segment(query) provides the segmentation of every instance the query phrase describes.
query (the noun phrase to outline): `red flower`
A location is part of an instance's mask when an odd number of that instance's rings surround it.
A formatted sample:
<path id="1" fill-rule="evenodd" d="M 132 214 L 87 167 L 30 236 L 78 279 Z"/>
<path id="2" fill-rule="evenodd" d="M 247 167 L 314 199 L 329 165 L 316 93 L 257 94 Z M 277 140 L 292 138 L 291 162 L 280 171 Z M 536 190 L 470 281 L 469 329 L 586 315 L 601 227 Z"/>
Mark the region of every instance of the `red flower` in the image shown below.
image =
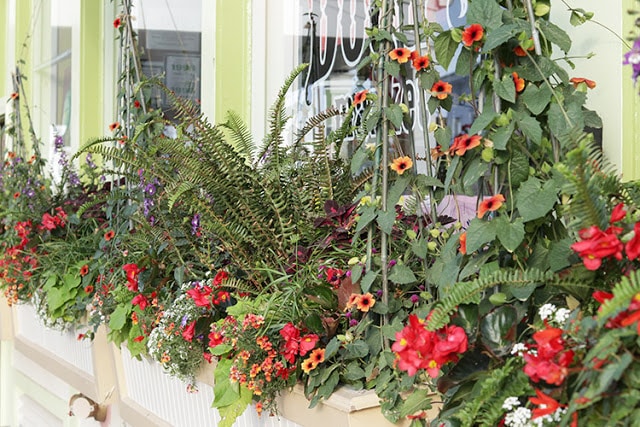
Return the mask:
<path id="1" fill-rule="evenodd" d="M 459 156 L 463 156 L 466 152 L 468 150 L 478 147 L 481 143 L 482 137 L 479 135 L 474 135 L 462 134 L 455 138 L 452 144 L 449 149 L 449 153 L 454 153 Z"/>
<path id="2" fill-rule="evenodd" d="M 115 236 L 115 232 L 116 231 L 110 230 L 104 234 L 104 237 L 105 241 L 110 241 Z"/>
<path id="3" fill-rule="evenodd" d="M 319 339 L 318 335 L 314 334 L 308 334 L 300 339 L 299 344 L 299 356 L 305 356 L 310 350 L 314 349 Z"/>
<path id="4" fill-rule="evenodd" d="M 132 305 L 137 306 L 135 305 L 139 306 L 140 310 L 144 311 L 149 304 L 149 302 L 147 298 L 142 294 L 139 294 L 134 297 L 132 301 Z"/>
<path id="5" fill-rule="evenodd" d="M 614 224 L 616 222 L 620 221 L 625 218 L 627 212 L 624 208 L 624 203 L 620 203 L 616 205 L 612 211 L 610 219 L 610 224 Z"/>
<path id="6" fill-rule="evenodd" d="M 413 59 L 412 64 L 415 70 L 418 71 L 429 68 L 430 63 L 430 59 L 428 55 L 423 55 L 425 56 L 419 56 Z"/>
<path id="7" fill-rule="evenodd" d="M 552 414 L 561 406 L 556 400 L 537 389 L 535 390 L 537 397 L 530 397 L 529 400 L 533 405 L 538 405 L 538 408 L 532 410 L 533 419 L 541 417 Z"/>
<path id="8" fill-rule="evenodd" d="M 344 271 L 340 269 L 330 268 L 326 268 L 325 271 L 327 282 L 335 287 L 339 285 L 342 278 L 344 274 Z"/>
<path id="9" fill-rule="evenodd" d="M 213 290 L 210 286 L 205 286 L 199 287 L 197 286 L 185 292 L 189 297 L 194 300 L 196 306 L 203 307 L 211 307 L 212 302 L 211 297 Z"/>
<path id="10" fill-rule="evenodd" d="M 127 287 L 130 291 L 134 292 L 138 292 L 139 288 L 138 283 L 138 275 L 142 270 L 134 262 L 129 264 L 125 264 L 122 268 L 126 273 L 127 283 Z"/>
<path id="11" fill-rule="evenodd" d="M 86 264 L 82 266 L 79 272 L 79 273 L 81 276 L 85 276 L 89 271 L 89 266 Z"/>
<path id="12" fill-rule="evenodd" d="M 463 44 L 466 46 L 471 46 L 475 42 L 481 41 L 484 35 L 484 31 L 483 27 L 479 24 L 472 24 L 463 31 L 462 38 Z"/>
<path id="13" fill-rule="evenodd" d="M 218 331 L 213 331 L 208 335 L 209 341 L 209 347 L 214 348 L 219 345 L 223 343 L 224 343 L 225 339 L 223 334 Z"/>
<path id="14" fill-rule="evenodd" d="M 19 97 L 19 93 L 15 92 L 12 92 L 10 96 L 11 100 L 17 100 Z"/>
<path id="15" fill-rule="evenodd" d="M 464 255 L 468 252 L 467 251 L 466 246 L 467 236 L 466 232 L 464 232 L 459 235 L 459 245 L 460 243 L 459 252 Z"/>
<path id="16" fill-rule="evenodd" d="M 606 232 L 601 230 L 596 226 L 591 226 L 590 228 L 581 230 L 578 234 L 582 240 L 571 245 L 571 247 L 582 259 L 585 266 L 588 270 L 597 270 L 601 265 L 602 259 L 612 257 L 621 260 L 623 245 L 620 241 L 615 233 L 620 231 L 618 228 L 610 227 Z"/>
<path id="17" fill-rule="evenodd" d="M 210 352 L 206 351 L 204 352 L 203 353 L 203 357 L 208 363 L 212 363 L 213 357 L 213 356 Z"/>
<path id="18" fill-rule="evenodd" d="M 94 290 L 94 286 L 92 285 L 88 285 L 84 288 L 84 292 L 88 294 L 92 293 Z"/>
<path id="19" fill-rule="evenodd" d="M 633 260 L 637 259 L 640 255 L 640 221 L 634 225 L 634 234 L 632 238 L 626 243 L 625 247 L 625 251 L 629 260 Z"/>
<path id="20" fill-rule="evenodd" d="M 602 304 L 603 303 L 608 300 L 613 298 L 614 296 L 612 293 L 599 290 L 595 291 L 594 291 L 592 295 L 594 299 Z"/>
<path id="21" fill-rule="evenodd" d="M 134 108 L 140 108 L 141 106 L 141 104 L 139 100 L 135 100 L 134 103 Z"/>
<path id="22" fill-rule="evenodd" d="M 138 336 L 134 338 L 133 339 L 134 342 L 142 342 L 144 340 L 144 336 L 140 335 L 141 336 Z"/>
<path id="23" fill-rule="evenodd" d="M 522 78 L 520 78 L 517 72 L 512 72 L 512 77 L 515 87 L 516 93 L 519 93 L 523 91 L 525 86 L 525 80 Z"/>
<path id="24" fill-rule="evenodd" d="M 213 285 L 216 286 L 220 286 L 229 276 L 228 272 L 224 271 L 225 270 L 221 270 L 216 273 L 216 274 L 213 280 Z"/>
<path id="25" fill-rule="evenodd" d="M 49 213 L 45 213 L 42 217 L 42 227 L 50 231 L 55 229 L 59 223 L 59 219 L 56 217 L 51 216 Z"/>
<path id="26" fill-rule="evenodd" d="M 122 22 L 120 18 L 116 18 L 113 22 L 113 24 L 114 28 L 119 29 L 122 24 Z"/>
<path id="27" fill-rule="evenodd" d="M 575 88 L 578 88 L 583 82 L 589 89 L 593 89 L 597 86 L 595 81 L 580 77 L 575 77 L 570 79 L 571 84 L 572 83 Z"/>
<path id="28" fill-rule="evenodd" d="M 352 105 L 354 105 L 354 106 L 364 102 L 368 93 L 368 90 L 362 90 L 354 95 L 354 97 Z"/>
<path id="29" fill-rule="evenodd" d="M 109 125 L 109 130 L 112 132 L 120 128 L 121 126 L 119 122 L 114 122 Z"/>
<path id="30" fill-rule="evenodd" d="M 446 99 L 452 92 L 452 86 L 450 83 L 440 80 L 434 84 L 431 89 L 432 96 L 434 96 L 440 100 Z"/>
<path id="31" fill-rule="evenodd" d="M 183 339 L 188 342 L 192 342 L 194 335 L 195 330 L 196 320 L 193 320 L 189 325 L 188 324 L 184 330 L 183 329 L 182 335 Z"/>
<path id="32" fill-rule="evenodd" d="M 506 200 L 502 194 L 498 194 L 491 197 L 485 199 L 481 202 L 478 211 L 478 215 L 477 213 L 478 218 L 483 218 L 486 212 L 490 212 L 498 210 Z"/>

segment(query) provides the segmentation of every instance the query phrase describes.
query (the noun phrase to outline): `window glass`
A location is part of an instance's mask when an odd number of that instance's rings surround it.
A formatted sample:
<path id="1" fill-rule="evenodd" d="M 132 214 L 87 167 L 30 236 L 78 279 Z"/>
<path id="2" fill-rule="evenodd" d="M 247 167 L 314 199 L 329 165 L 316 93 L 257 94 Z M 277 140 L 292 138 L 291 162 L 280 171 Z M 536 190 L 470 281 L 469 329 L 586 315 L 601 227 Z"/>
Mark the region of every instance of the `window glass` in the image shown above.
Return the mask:
<path id="1" fill-rule="evenodd" d="M 201 80 L 201 34 L 202 0 L 136 0 L 133 4 L 132 13 L 134 17 L 133 24 L 138 34 L 141 51 L 142 72 L 147 76 L 159 78 L 166 87 L 179 96 L 199 103 Z M 151 107 L 164 109 L 170 117 L 170 106 L 162 91 L 157 90 L 152 94 Z"/>
<path id="2" fill-rule="evenodd" d="M 40 108 L 41 126 L 41 135 L 48 135 L 50 131 L 63 138 L 65 146 L 70 146 L 72 61 L 72 16 L 67 12 L 74 7 L 72 0 L 50 0 L 41 4 L 42 29 L 40 43 L 40 54 L 35 69 L 40 86 L 38 108 Z"/>
<path id="3" fill-rule="evenodd" d="M 302 80 L 301 95 L 297 97 L 297 111 L 299 116 L 307 117 L 322 111 L 331 106 L 343 108 L 351 104 L 354 94 L 364 89 L 375 90 L 374 73 L 370 66 L 356 68 L 361 60 L 370 53 L 366 40 L 366 29 L 376 24 L 376 17 L 372 17 L 370 13 L 373 0 L 297 0 L 301 18 L 298 27 L 298 63 L 305 62 L 311 64 Z M 437 22 L 446 29 L 464 24 L 468 0 L 423 0 L 418 3 L 423 7 L 421 14 L 428 20 Z M 424 157 L 427 151 L 422 136 L 423 124 L 420 119 L 417 83 L 411 78 L 404 82 L 393 80 L 391 87 L 391 95 L 396 102 L 402 102 L 409 106 L 412 119 L 411 127 L 415 131 L 417 156 Z M 454 136 L 473 121 L 473 112 L 470 107 L 458 101 L 455 95 L 454 105 L 450 112 L 443 112 L 443 117 L 454 130 Z M 438 70 L 443 78 L 452 84 L 454 95 L 468 92 L 468 78 L 455 75 L 455 58 L 448 70 Z M 405 1 L 401 10 L 396 4 L 393 26 L 398 28 L 401 19 L 404 26 L 413 24 L 413 7 L 410 1 Z M 405 151 L 410 150 L 406 128 L 398 134 L 398 138 Z M 409 48 L 414 49 L 413 41 L 409 40 Z M 329 129 L 339 126 L 337 120 Z"/>

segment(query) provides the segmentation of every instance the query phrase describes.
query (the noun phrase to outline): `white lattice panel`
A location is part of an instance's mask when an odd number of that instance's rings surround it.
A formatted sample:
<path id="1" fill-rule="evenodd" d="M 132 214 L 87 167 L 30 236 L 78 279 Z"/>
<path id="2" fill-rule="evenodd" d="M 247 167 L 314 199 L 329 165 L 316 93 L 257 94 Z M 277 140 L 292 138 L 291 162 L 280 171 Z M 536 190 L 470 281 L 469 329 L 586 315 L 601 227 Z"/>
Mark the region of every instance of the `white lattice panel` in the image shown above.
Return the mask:
<path id="1" fill-rule="evenodd" d="M 128 397 L 149 411 L 176 427 L 216 427 L 220 419 L 219 413 L 210 406 L 214 398 L 212 387 L 206 384 L 198 384 L 199 392 L 195 393 L 187 393 L 185 384 L 165 373 L 159 364 L 144 359 L 140 361 L 132 358 L 127 350 L 123 347 L 122 354 L 122 360 Z M 260 418 L 252 405 L 236 422 L 234 427 L 302 427 L 297 424 L 285 419 L 264 415 Z"/>
<path id="2" fill-rule="evenodd" d="M 76 331 L 70 331 L 63 332 L 45 327 L 37 315 L 33 306 L 25 304 L 14 307 L 17 313 L 16 325 L 17 329 L 17 335 L 22 339 L 34 343 L 91 376 L 94 376 L 92 352 L 92 347 L 91 342 L 86 340 L 78 341 Z"/>

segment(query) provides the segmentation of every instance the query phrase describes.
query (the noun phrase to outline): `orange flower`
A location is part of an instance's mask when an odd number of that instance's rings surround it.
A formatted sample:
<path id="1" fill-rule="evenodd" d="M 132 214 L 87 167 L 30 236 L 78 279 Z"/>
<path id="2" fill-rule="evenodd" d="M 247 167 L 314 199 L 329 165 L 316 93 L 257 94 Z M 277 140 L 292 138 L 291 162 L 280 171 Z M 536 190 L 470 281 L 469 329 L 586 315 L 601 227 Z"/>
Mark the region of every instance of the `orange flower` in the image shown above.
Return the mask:
<path id="1" fill-rule="evenodd" d="M 360 296 L 359 301 L 358 299 L 357 306 L 358 310 L 362 311 L 363 312 L 368 312 L 370 308 L 374 306 L 376 301 L 371 293 L 367 293 L 365 294 Z"/>
<path id="2" fill-rule="evenodd" d="M 389 52 L 389 56 L 391 59 L 396 61 L 401 64 L 408 62 L 411 56 L 411 52 L 410 50 L 406 48 L 402 47 L 400 48 L 396 48 Z"/>
<path id="3" fill-rule="evenodd" d="M 513 49 L 514 54 L 519 57 L 523 57 L 527 56 L 527 54 L 525 50 L 519 45 Z M 534 45 L 532 45 L 526 49 L 528 50 L 526 51 L 530 51 L 534 49 Z"/>
<path id="4" fill-rule="evenodd" d="M 362 90 L 354 95 L 353 104 L 354 106 L 359 104 L 365 101 L 367 96 L 368 90 Z"/>
<path id="5" fill-rule="evenodd" d="M 532 410 L 533 419 L 547 415 L 553 414 L 561 406 L 556 400 L 540 391 L 541 390 L 535 390 L 537 397 L 530 397 L 529 400 L 533 405 L 538 405 L 538 408 Z"/>
<path id="6" fill-rule="evenodd" d="M 355 293 L 352 293 L 349 298 L 345 308 L 345 310 L 348 310 L 357 305 L 358 302 L 360 298 L 360 295 Z"/>
<path id="7" fill-rule="evenodd" d="M 460 243 L 459 251 L 461 254 L 466 255 L 467 251 L 466 250 L 466 246 L 467 236 L 466 232 L 464 232 L 459 235 L 459 245 Z"/>
<path id="8" fill-rule="evenodd" d="M 20 197 L 20 192 L 16 192 L 13 194 L 13 198 L 16 199 L 19 197 Z"/>
<path id="9" fill-rule="evenodd" d="M 92 285 L 88 285 L 84 288 L 84 292 L 88 294 L 92 293 L 94 290 L 94 286 Z"/>
<path id="10" fill-rule="evenodd" d="M 430 64 L 430 59 L 428 55 L 423 55 L 425 56 L 417 56 L 417 57 L 413 59 L 412 63 L 415 70 L 418 71 L 428 68 Z"/>
<path id="11" fill-rule="evenodd" d="M 478 218 L 483 218 L 486 212 L 490 212 L 495 211 L 500 208 L 505 201 L 503 194 L 498 194 L 491 197 L 484 199 L 480 204 L 478 211 Z"/>
<path id="12" fill-rule="evenodd" d="M 109 241 L 115 237 L 115 231 L 111 230 L 110 230 L 104 234 L 104 239 L 107 241 Z"/>
<path id="13" fill-rule="evenodd" d="M 573 87 L 578 88 L 581 83 L 585 83 L 588 88 L 593 90 L 596 86 L 596 82 L 582 77 L 575 77 L 570 79 L 570 82 L 575 86 Z"/>
<path id="14" fill-rule="evenodd" d="M 325 349 L 323 348 L 318 348 L 314 350 L 310 354 L 309 358 L 316 362 L 316 364 L 322 363 L 324 361 L 325 353 Z"/>
<path id="15" fill-rule="evenodd" d="M 305 359 L 302 364 L 302 369 L 305 373 L 309 374 L 310 371 L 313 370 L 317 367 L 317 363 L 310 357 L 306 359 Z"/>
<path id="16" fill-rule="evenodd" d="M 512 72 L 512 76 L 517 94 L 518 93 L 524 90 L 525 84 L 525 80 L 522 78 L 520 78 L 517 72 Z"/>
<path id="17" fill-rule="evenodd" d="M 464 134 L 455 138 L 453 143 L 449 149 L 450 153 L 456 152 L 454 153 L 459 156 L 463 156 L 466 152 L 466 151 L 474 148 L 479 146 L 481 142 L 482 138 L 480 135 L 472 135 Z"/>
<path id="18" fill-rule="evenodd" d="M 441 100 L 445 99 L 451 94 L 452 90 L 452 86 L 450 83 L 440 80 L 434 84 L 431 89 L 432 95 L 436 97 Z"/>
<path id="19" fill-rule="evenodd" d="M 481 41 L 484 35 L 484 31 L 483 27 L 479 24 L 472 24 L 463 31 L 462 38 L 463 44 L 466 46 L 471 46 L 475 42 Z"/>
<path id="20" fill-rule="evenodd" d="M 82 266 L 79 272 L 79 273 L 81 276 L 85 276 L 89 271 L 89 266 L 86 264 Z"/>
<path id="21" fill-rule="evenodd" d="M 17 100 L 19 97 L 19 93 L 15 92 L 12 92 L 10 96 L 11 100 Z"/>
<path id="22" fill-rule="evenodd" d="M 405 172 L 404 171 L 411 168 L 413 164 L 412 159 L 408 156 L 405 156 L 394 159 L 391 165 L 390 164 L 390 168 L 400 175 L 401 175 Z"/>
<path id="23" fill-rule="evenodd" d="M 119 122 L 114 122 L 109 125 L 109 130 L 112 132 L 120 128 L 121 126 Z"/>

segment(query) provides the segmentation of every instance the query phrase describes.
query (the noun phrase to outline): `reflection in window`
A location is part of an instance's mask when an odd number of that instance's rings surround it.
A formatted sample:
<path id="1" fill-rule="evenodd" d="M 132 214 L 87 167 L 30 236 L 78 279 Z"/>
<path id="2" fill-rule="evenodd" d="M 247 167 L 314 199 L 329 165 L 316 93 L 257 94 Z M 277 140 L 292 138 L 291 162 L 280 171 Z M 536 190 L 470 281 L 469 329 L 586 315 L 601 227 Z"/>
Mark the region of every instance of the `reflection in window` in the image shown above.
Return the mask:
<path id="1" fill-rule="evenodd" d="M 43 6 L 43 23 L 40 62 L 35 69 L 42 85 L 41 100 L 41 107 L 44 116 L 43 121 L 53 127 L 52 132 L 62 137 L 65 146 L 70 146 L 71 96 L 72 66 L 72 28 L 71 15 L 67 12 L 73 8 L 71 0 L 50 0 L 47 7 Z"/>
<path id="2" fill-rule="evenodd" d="M 179 96 L 196 102 L 200 101 L 201 61 L 201 30 L 202 0 L 136 0 L 133 4 L 132 14 L 135 18 L 133 23 L 139 38 L 139 45 L 142 51 L 142 72 L 148 77 L 157 77 L 170 90 Z M 162 90 L 156 90 L 151 94 L 150 107 L 163 109 L 171 119 L 170 106 Z"/>
<path id="3" fill-rule="evenodd" d="M 298 62 L 311 64 L 304 75 L 297 106 L 298 114 L 304 118 L 331 107 L 344 108 L 351 104 L 354 94 L 364 89 L 375 90 L 375 74 L 370 67 L 356 68 L 362 59 L 370 53 L 366 40 L 366 29 L 375 25 L 375 18 L 370 13 L 374 0 L 297 0 L 302 15 L 298 31 L 299 45 Z M 467 104 L 457 101 L 457 95 L 469 92 L 468 78 L 455 75 L 455 58 L 449 70 L 438 70 L 443 78 L 453 85 L 454 104 L 450 112 L 443 111 L 443 118 L 454 131 L 454 135 L 463 131 L 473 120 L 473 111 Z M 391 85 L 391 96 L 394 101 L 408 105 L 412 119 L 411 128 L 415 131 L 417 156 L 425 157 L 428 151 L 422 137 L 422 129 L 429 124 L 420 123 L 418 85 L 416 81 L 410 79 L 403 81 L 394 80 Z M 424 9 L 421 13 L 430 21 L 436 21 L 446 29 L 464 24 L 468 0 L 425 0 L 420 3 Z M 413 8 L 410 1 L 405 1 L 401 10 L 395 10 L 393 26 L 399 28 L 401 18 L 404 25 L 411 25 L 413 21 Z M 404 152 L 412 152 L 406 129 L 398 133 L 398 140 Z M 337 128 L 340 123 L 334 123 L 328 130 Z M 410 39 L 408 48 L 414 49 Z"/>

